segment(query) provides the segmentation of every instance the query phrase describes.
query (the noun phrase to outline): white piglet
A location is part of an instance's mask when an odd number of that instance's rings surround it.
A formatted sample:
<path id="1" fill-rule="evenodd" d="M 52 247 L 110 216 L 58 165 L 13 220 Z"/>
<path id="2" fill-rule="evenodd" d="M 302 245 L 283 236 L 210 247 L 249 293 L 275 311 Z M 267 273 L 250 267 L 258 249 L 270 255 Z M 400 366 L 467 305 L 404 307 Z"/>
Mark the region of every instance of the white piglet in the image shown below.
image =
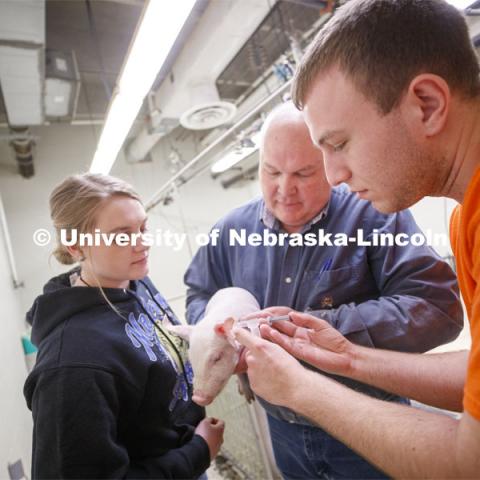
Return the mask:
<path id="1" fill-rule="evenodd" d="M 202 406 L 210 404 L 223 388 L 234 371 L 239 359 L 240 347 L 233 337 L 231 330 L 235 322 L 239 319 L 259 310 L 259 304 L 253 295 L 245 289 L 234 287 L 230 287 L 219 290 L 215 293 L 207 304 L 204 318 L 197 324 L 193 326 L 182 325 L 169 327 L 169 329 L 189 341 L 189 357 L 194 375 L 194 384 L 193 401 Z"/>

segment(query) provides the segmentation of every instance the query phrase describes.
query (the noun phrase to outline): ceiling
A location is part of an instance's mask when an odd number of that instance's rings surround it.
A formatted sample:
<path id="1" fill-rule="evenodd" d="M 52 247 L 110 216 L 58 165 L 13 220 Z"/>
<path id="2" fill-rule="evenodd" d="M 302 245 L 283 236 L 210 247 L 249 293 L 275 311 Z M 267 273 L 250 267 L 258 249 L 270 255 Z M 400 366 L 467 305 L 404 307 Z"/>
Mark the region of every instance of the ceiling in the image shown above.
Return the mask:
<path id="1" fill-rule="evenodd" d="M 64 122 L 102 122 L 108 106 L 111 94 L 122 66 L 146 0 L 46 0 L 46 49 L 74 53 L 78 68 L 80 83 L 79 95 L 73 118 L 58 119 Z M 237 102 L 251 91 L 252 87 L 261 75 L 268 71 L 281 54 L 289 49 L 291 35 L 304 34 L 318 19 L 323 9 L 331 2 L 320 0 L 263 0 L 273 7 L 251 37 L 243 39 L 246 43 L 237 53 L 216 80 L 216 84 L 220 98 Z M 0 95 L 0 123 L 6 125 L 7 119 L 2 95 Z M 210 0 L 212 4 L 227 0 Z"/>
<path id="2" fill-rule="evenodd" d="M 292 37 L 297 39 L 301 42 L 302 37 L 315 25 L 321 15 L 327 13 L 334 5 L 330 2 L 319 0 L 279 0 L 239 51 L 216 80 L 216 85 L 221 98 L 232 101 L 237 101 L 248 93 L 257 80 L 284 54 L 290 50 Z"/>
<path id="3" fill-rule="evenodd" d="M 90 121 L 103 119 L 111 96 L 107 91 L 111 92 L 121 68 L 144 5 L 144 0 L 46 0 L 46 48 L 63 51 L 74 51 L 80 78 L 80 92 L 74 121 Z M 7 120 L 2 96 L 0 94 L 0 122 L 4 124 Z"/>

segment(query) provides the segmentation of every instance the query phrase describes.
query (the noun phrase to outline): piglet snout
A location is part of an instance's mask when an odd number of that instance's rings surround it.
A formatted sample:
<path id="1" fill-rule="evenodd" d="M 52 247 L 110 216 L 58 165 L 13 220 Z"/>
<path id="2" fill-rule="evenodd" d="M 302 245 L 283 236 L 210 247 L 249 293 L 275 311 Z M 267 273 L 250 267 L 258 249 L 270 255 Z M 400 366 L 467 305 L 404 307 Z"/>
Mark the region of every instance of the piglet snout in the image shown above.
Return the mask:
<path id="1" fill-rule="evenodd" d="M 210 404 L 213 400 L 213 396 L 211 395 L 207 395 L 202 392 L 198 390 L 195 390 L 192 397 L 193 402 L 201 406 L 206 406 Z"/>

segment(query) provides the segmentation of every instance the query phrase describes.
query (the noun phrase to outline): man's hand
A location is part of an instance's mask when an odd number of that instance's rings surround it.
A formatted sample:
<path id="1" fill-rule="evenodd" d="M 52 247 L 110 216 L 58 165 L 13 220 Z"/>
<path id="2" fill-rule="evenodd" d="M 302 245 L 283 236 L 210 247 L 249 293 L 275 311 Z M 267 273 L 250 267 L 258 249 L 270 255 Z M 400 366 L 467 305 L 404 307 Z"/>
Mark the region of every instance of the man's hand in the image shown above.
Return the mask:
<path id="1" fill-rule="evenodd" d="M 306 371 L 299 362 L 279 346 L 263 339 L 255 336 L 244 329 L 238 328 L 234 328 L 233 332 L 237 341 L 244 345 L 246 350 L 245 358 L 248 369 L 247 372 L 251 388 L 257 394 L 271 403 L 278 405 L 287 406 L 294 403 L 295 395 L 295 386 L 300 377 Z"/>
<path id="2" fill-rule="evenodd" d="M 223 442 L 223 436 L 225 425 L 223 421 L 212 417 L 207 417 L 202 420 L 197 426 L 195 430 L 195 434 L 201 436 L 206 442 L 209 448 L 211 461 L 213 460 L 218 453 Z"/>
<path id="3" fill-rule="evenodd" d="M 260 330 L 262 337 L 277 344 L 297 358 L 306 362 L 323 371 L 349 377 L 353 370 L 353 364 L 355 356 L 355 345 L 350 342 L 340 333 L 327 322 L 307 314 L 295 312 L 289 312 L 291 322 L 285 321 L 275 323 L 273 328 L 267 325 L 261 325 Z"/>
<path id="4" fill-rule="evenodd" d="M 259 318 L 266 318 L 270 317 L 287 315 L 291 312 L 294 312 L 291 308 L 283 306 L 272 306 L 274 307 L 269 307 L 250 314 L 245 317 L 244 320 Z"/>
<path id="5" fill-rule="evenodd" d="M 246 316 L 241 318 L 240 320 L 250 320 L 255 319 L 262 318 L 266 319 L 270 317 L 287 315 L 294 310 L 290 309 L 292 308 L 281 306 L 277 306 L 273 307 L 270 307 L 250 314 Z M 246 373 L 247 367 L 245 360 L 245 348 L 240 351 L 239 359 L 235 368 L 234 373 L 239 374 Z"/>

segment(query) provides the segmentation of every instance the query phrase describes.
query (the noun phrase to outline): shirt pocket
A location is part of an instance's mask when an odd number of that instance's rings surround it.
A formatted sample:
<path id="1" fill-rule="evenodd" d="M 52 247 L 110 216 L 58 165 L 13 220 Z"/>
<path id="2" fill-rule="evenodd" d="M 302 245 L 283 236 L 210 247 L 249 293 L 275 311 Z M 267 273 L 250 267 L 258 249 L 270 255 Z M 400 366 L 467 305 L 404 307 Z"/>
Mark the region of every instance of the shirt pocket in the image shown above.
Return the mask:
<path id="1" fill-rule="evenodd" d="M 318 269 L 314 270 L 309 270 L 305 272 L 299 294 L 299 304 L 297 308 L 305 310 L 312 310 L 336 308 L 345 303 L 365 301 L 366 298 L 374 295 L 376 290 L 375 283 L 366 263 L 361 263 L 327 271 L 320 273 Z"/>

